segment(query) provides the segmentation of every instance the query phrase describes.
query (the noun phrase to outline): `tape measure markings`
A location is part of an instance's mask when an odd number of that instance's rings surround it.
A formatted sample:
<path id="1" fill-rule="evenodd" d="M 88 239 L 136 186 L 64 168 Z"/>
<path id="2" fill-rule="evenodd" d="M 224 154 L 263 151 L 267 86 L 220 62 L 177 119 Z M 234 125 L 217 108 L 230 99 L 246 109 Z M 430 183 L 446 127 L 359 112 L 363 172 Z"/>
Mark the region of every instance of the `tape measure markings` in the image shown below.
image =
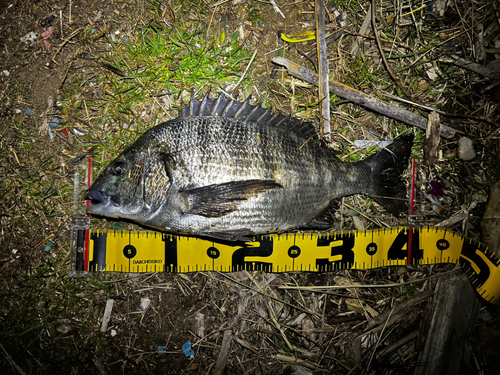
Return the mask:
<path id="1" fill-rule="evenodd" d="M 483 245 L 445 229 L 428 227 L 424 228 L 401 227 L 397 228 L 384 228 L 368 231 L 339 232 L 327 234 L 307 233 L 290 233 L 261 236 L 253 242 L 232 246 L 192 237 L 186 237 L 151 231 L 112 231 L 88 230 L 89 251 L 86 255 L 85 269 L 92 271 L 147 272 L 175 272 L 211 271 L 228 272 L 243 270 L 260 270 L 268 272 L 324 272 L 342 269 L 366 269 L 388 266 L 413 264 L 418 265 L 444 263 L 460 264 L 480 295 L 490 302 L 498 303 L 500 295 L 500 259 Z M 82 267 L 82 261 L 77 266 Z"/>

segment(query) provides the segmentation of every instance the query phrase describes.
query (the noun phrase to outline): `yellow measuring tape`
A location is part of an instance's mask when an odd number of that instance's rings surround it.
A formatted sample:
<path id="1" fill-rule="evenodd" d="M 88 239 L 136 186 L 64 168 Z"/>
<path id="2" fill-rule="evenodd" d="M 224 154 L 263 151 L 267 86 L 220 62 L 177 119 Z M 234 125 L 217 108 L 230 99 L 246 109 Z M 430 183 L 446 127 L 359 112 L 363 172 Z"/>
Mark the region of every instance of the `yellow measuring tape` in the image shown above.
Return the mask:
<path id="1" fill-rule="evenodd" d="M 364 231 L 355 231 L 326 234 L 310 233 L 298 233 L 276 234 L 256 237 L 255 241 L 237 245 L 219 243 L 208 240 L 151 231 L 106 231 L 89 229 L 77 237 L 87 239 L 87 253 L 76 262 L 76 271 L 163 272 L 180 273 L 200 271 L 232 272 L 242 270 L 259 270 L 267 272 L 326 272 L 339 269 L 369 269 L 387 266 L 419 265 L 445 263 L 454 263 L 462 266 L 473 286 L 484 300 L 494 304 L 500 304 L 500 260 L 482 244 L 463 237 L 445 229 L 432 227 L 416 228 L 401 227 Z"/>

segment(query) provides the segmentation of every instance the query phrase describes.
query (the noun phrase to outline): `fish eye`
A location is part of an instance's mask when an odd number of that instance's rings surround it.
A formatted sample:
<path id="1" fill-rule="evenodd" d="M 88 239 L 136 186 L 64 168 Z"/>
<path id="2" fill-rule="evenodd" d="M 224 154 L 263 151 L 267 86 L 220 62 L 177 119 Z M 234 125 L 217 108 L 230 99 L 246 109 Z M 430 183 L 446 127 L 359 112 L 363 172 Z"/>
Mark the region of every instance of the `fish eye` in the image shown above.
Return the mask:
<path id="1" fill-rule="evenodd" d="M 123 162 L 117 162 L 117 163 L 113 165 L 111 169 L 114 175 L 115 174 L 117 176 L 122 176 L 125 172 L 126 168 L 126 164 Z"/>

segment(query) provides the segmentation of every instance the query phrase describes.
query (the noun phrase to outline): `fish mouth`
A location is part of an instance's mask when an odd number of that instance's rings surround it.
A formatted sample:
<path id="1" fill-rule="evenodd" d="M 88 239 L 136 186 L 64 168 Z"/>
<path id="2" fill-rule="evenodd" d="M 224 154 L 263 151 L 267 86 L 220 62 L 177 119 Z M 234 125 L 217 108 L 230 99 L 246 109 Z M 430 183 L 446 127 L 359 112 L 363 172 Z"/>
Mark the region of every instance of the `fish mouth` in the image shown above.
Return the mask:
<path id="1" fill-rule="evenodd" d="M 86 200 L 90 201 L 91 205 L 87 209 L 87 213 L 99 213 L 104 208 L 109 205 L 111 200 L 111 196 L 102 191 L 96 190 L 87 190 L 84 197 Z"/>

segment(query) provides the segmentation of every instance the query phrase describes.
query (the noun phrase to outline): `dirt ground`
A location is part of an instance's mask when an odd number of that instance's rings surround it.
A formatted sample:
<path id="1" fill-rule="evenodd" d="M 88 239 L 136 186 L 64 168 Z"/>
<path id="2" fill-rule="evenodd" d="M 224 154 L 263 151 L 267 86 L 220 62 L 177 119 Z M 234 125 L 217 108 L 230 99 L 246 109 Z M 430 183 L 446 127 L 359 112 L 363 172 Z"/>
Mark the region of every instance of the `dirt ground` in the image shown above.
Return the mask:
<path id="1" fill-rule="evenodd" d="M 159 4 L 164 21 L 177 6 L 188 7 L 189 2 L 156 1 L 70 0 L 16 0 L 0 2 L 0 205 L 0 374 L 15 374 L 399 374 L 413 372 L 421 365 L 418 359 L 423 347 L 411 340 L 385 355 L 379 352 L 402 338 L 414 337 L 428 314 L 426 301 L 405 312 L 405 316 L 379 336 L 362 335 L 367 321 L 395 304 L 437 287 L 436 274 L 453 271 L 454 265 L 385 268 L 365 271 L 338 271 L 319 275 L 306 273 L 288 274 L 199 272 L 175 275 L 158 273 L 138 274 L 91 273 L 87 278 L 70 278 L 68 266 L 71 217 L 73 212 L 74 158 L 87 152 L 73 132 L 53 131 L 49 137 L 48 124 L 56 115 L 66 120 L 66 128 L 86 127 L 85 119 L 64 111 L 61 102 L 71 96 L 92 97 L 94 91 L 88 84 L 91 76 L 110 74 L 104 67 L 76 56 L 89 50 L 105 55 L 103 38 L 109 40 L 119 26 L 152 22 L 156 15 L 147 9 Z M 449 194 L 445 212 L 431 214 L 430 224 L 441 222 L 457 212 L 466 212 L 469 220 L 456 222 L 451 229 L 478 240 L 480 221 L 491 185 L 500 175 L 498 151 L 499 85 L 485 91 L 492 82 L 464 70 L 460 79 L 446 81 L 456 94 L 453 98 L 428 88 L 432 80 L 422 72 L 405 85 L 411 86 L 423 102 L 449 112 L 493 119 L 489 122 L 448 118 L 446 124 L 457 127 L 475 141 L 478 157 L 472 162 L 456 162 L 456 152 L 458 137 L 443 141 L 444 159 L 433 169 L 422 168 L 428 179 L 440 177 Z M 271 91 L 270 103 L 282 110 L 295 110 L 297 104 L 272 77 L 273 66 L 270 60 L 282 46 L 277 36 L 278 30 L 291 34 L 301 33 L 314 22 L 313 3 L 276 1 L 287 17 L 281 17 L 268 2 L 231 2 L 223 4 L 213 18 L 221 25 L 221 15 L 227 16 L 228 34 L 238 29 L 244 19 L 252 19 L 244 28 L 248 49 L 256 48 L 254 98 Z M 472 356 L 468 373 L 494 374 L 500 360 L 499 309 L 483 305 L 467 346 Z M 352 104 L 339 103 L 332 111 L 336 114 L 338 132 L 354 140 L 356 136 L 381 137 L 392 133 L 386 121 Z M 331 61 L 335 78 L 369 93 L 377 84 L 361 77 L 361 71 L 379 65 L 376 46 L 371 39 L 366 44 L 367 57 L 359 63 L 359 71 L 343 63 L 342 56 L 349 49 L 340 47 Z M 421 279 L 425 281 L 390 289 L 374 289 L 307 292 L 284 290 L 280 286 L 307 286 L 393 283 Z M 448 19 L 427 17 L 441 27 L 436 32 L 451 53 L 470 50 L 447 39 L 455 31 L 452 17 L 461 17 L 464 7 L 448 7 Z M 289 48 L 287 57 L 313 69 L 309 53 L 315 46 L 298 44 Z M 357 12 L 358 4 L 347 2 L 329 2 L 329 12 L 337 4 L 359 28 L 366 14 Z M 107 331 L 100 332 L 106 302 L 115 301 Z M 314 90 L 297 89 L 297 100 L 303 103 L 315 103 Z M 227 360 L 220 373 L 218 366 L 229 336 L 231 341 Z M 496 7 L 485 26 L 498 27 L 500 8 Z M 182 347 L 190 340 L 195 357 L 186 356 Z M 54 26 L 52 35 L 44 40 L 42 34 L 49 26 Z M 338 43 L 351 43 L 358 35 L 345 36 Z M 206 24 L 211 19 L 213 4 L 207 4 Z M 349 219 L 343 229 L 355 229 L 355 219 Z M 491 60 L 500 53 L 497 45 L 487 56 Z M 493 5 L 486 1 L 484 7 L 474 6 L 478 13 Z M 394 227 L 405 222 L 388 220 Z M 36 35 L 32 41 L 26 36 L 33 31 Z M 315 115 L 308 112 L 305 116 L 311 120 Z"/>

